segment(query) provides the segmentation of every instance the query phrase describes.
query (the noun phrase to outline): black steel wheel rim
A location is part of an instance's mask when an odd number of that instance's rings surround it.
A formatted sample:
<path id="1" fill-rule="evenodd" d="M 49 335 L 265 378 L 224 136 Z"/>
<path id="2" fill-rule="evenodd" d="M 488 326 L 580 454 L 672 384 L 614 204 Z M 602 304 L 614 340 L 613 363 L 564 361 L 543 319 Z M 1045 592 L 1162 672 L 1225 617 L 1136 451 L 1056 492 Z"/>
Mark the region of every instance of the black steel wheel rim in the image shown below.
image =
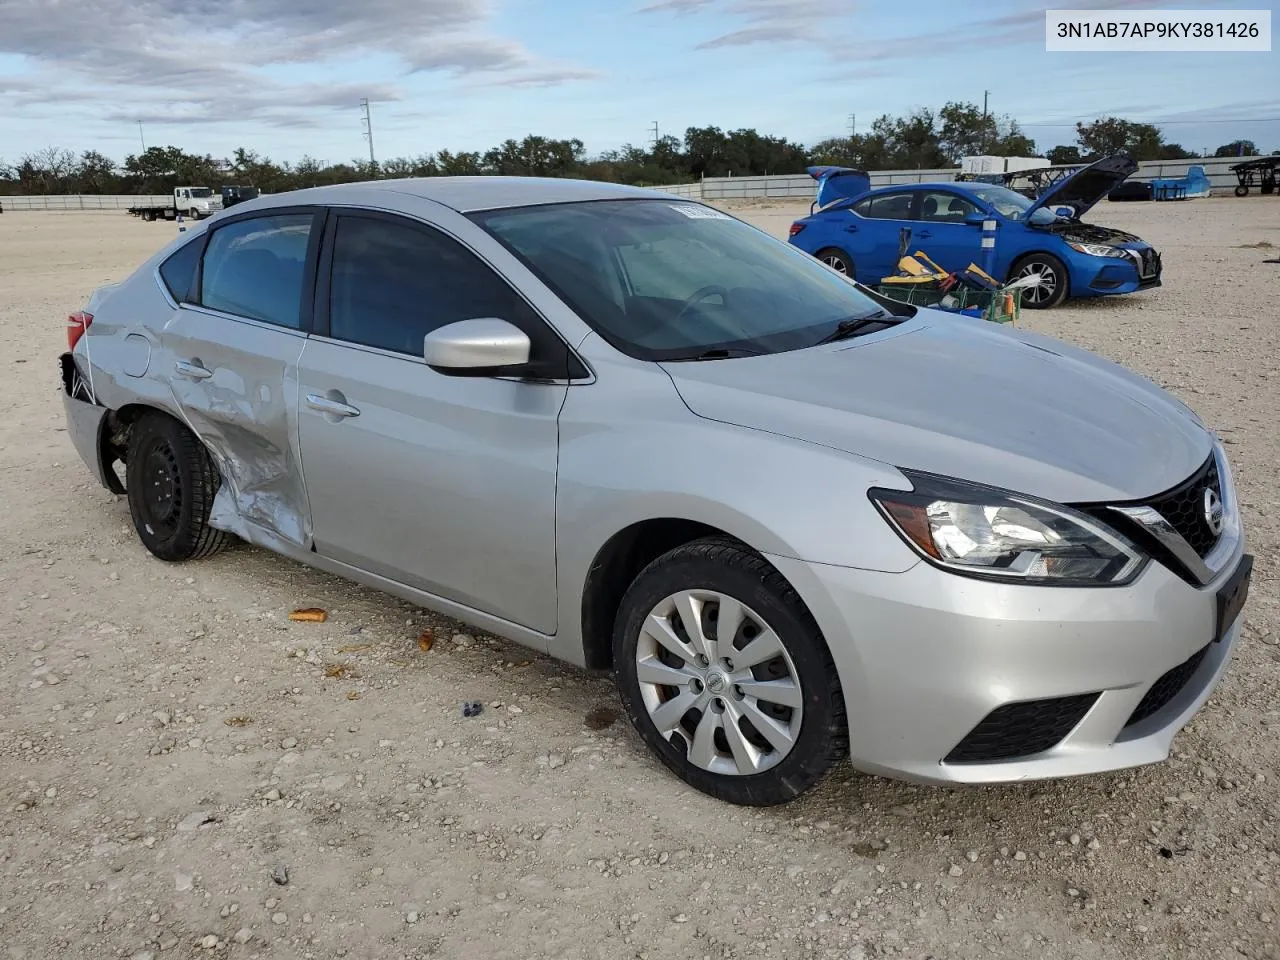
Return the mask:
<path id="1" fill-rule="evenodd" d="M 140 501 L 146 519 L 153 532 L 161 536 L 170 536 L 178 529 L 183 502 L 183 490 L 177 454 L 166 440 L 157 437 L 147 448 L 144 455 L 142 472 L 143 484 Z"/>

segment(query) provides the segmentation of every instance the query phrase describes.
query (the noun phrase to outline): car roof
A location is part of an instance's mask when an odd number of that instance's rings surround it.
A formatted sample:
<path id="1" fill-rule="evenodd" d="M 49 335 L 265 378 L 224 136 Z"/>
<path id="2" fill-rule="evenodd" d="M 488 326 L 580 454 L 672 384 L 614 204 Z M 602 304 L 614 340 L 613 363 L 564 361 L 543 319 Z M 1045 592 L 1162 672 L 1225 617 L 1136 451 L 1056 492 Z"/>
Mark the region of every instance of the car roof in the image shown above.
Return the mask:
<path id="1" fill-rule="evenodd" d="M 962 181 L 937 181 L 935 182 L 909 183 L 891 184 L 868 191 L 868 194 L 879 194 L 892 191 L 897 192 L 928 190 L 939 189 L 952 190 L 964 193 L 973 193 L 979 188 L 992 186 L 992 184 Z"/>
<path id="2" fill-rule="evenodd" d="M 380 205 L 394 204 L 396 194 L 435 202 L 461 213 L 536 205 L 612 199 L 682 199 L 661 192 L 616 184 L 564 178 L 485 176 L 461 176 L 391 179 L 332 185 L 261 196 L 256 200 L 237 205 L 234 209 L 238 212 L 277 206 L 314 203 L 376 203 Z"/>

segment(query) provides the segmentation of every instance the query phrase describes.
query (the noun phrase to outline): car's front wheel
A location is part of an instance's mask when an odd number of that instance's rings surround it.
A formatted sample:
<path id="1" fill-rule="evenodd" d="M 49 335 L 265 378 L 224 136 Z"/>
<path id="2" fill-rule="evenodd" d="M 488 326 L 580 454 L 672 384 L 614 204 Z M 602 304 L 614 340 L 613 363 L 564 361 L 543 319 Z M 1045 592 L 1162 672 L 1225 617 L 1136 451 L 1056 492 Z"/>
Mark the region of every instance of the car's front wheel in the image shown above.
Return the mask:
<path id="1" fill-rule="evenodd" d="M 837 248 L 826 248 L 815 254 L 816 258 L 834 269 L 838 272 L 849 276 L 852 280 L 855 276 L 853 261 L 848 254 Z"/>
<path id="2" fill-rule="evenodd" d="M 199 440 L 186 426 L 169 416 L 158 412 L 144 415 L 131 426 L 126 467 L 126 493 L 135 528 L 145 547 L 159 559 L 175 562 L 211 556 L 227 543 L 230 535 L 209 526 L 208 520 L 221 478 L 207 451 Z"/>
<path id="3" fill-rule="evenodd" d="M 705 538 L 676 548 L 646 566 L 627 591 L 616 619 L 614 639 L 615 670 L 623 702 L 636 729 L 665 765 L 698 790 L 732 803 L 764 806 L 790 801 L 818 782 L 848 747 L 845 707 L 834 664 L 819 629 L 795 591 L 767 561 L 738 542 L 725 538 Z"/>
<path id="4" fill-rule="evenodd" d="M 1047 254 L 1032 254 L 1017 261 L 1010 271 L 1009 280 L 1013 281 L 1034 277 L 1036 282 L 1022 290 L 1021 305 L 1033 309 L 1046 309 L 1058 306 L 1066 299 L 1069 291 L 1069 276 L 1064 264 L 1054 256 Z"/>

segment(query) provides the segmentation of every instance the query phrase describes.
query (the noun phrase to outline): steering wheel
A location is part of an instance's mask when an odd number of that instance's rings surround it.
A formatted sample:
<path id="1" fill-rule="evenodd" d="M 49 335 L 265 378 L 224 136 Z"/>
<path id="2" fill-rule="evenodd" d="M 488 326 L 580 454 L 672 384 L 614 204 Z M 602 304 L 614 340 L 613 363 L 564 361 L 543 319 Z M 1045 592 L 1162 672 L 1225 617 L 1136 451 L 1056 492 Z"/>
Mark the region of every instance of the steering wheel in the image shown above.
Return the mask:
<path id="1" fill-rule="evenodd" d="M 704 300 L 712 296 L 719 295 L 726 304 L 728 300 L 728 290 L 722 286 L 713 284 L 701 287 L 693 292 L 684 302 L 680 309 L 672 319 L 671 323 L 675 325 L 692 308 Z"/>

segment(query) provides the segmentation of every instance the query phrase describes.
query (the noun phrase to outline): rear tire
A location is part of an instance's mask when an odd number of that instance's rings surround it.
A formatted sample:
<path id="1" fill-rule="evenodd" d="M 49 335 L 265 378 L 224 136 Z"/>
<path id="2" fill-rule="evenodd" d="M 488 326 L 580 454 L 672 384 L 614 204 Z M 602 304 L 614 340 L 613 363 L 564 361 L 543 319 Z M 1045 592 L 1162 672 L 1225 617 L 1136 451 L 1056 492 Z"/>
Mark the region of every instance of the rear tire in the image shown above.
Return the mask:
<path id="1" fill-rule="evenodd" d="M 164 414 L 154 413 L 143 416 L 131 427 L 126 468 L 126 492 L 134 525 L 143 544 L 154 556 L 171 563 L 212 556 L 227 544 L 230 535 L 209 526 L 208 520 L 221 479 L 205 447 L 185 425 Z"/>
<path id="2" fill-rule="evenodd" d="M 1021 306 L 1031 309 L 1048 309 L 1059 306 L 1067 298 L 1069 291 L 1069 274 L 1064 264 L 1057 258 L 1049 254 L 1037 253 L 1019 259 L 1010 269 L 1008 279 L 1012 281 L 1033 273 L 1040 274 L 1040 286 L 1024 288 L 1021 298 Z"/>
<path id="3" fill-rule="evenodd" d="M 613 637 L 616 678 L 623 703 L 634 726 L 662 763 L 697 790 L 735 804 L 764 806 L 790 802 L 821 780 L 835 761 L 848 753 L 848 730 L 844 700 L 834 663 L 818 627 L 796 592 L 771 564 L 736 540 L 714 536 L 682 545 L 653 561 L 635 579 L 620 604 Z M 684 625 L 693 621 L 696 638 Z"/>
<path id="4" fill-rule="evenodd" d="M 841 249 L 832 247 L 821 250 L 813 256 L 837 271 L 847 276 L 851 279 L 855 279 L 855 268 L 851 257 Z"/>

